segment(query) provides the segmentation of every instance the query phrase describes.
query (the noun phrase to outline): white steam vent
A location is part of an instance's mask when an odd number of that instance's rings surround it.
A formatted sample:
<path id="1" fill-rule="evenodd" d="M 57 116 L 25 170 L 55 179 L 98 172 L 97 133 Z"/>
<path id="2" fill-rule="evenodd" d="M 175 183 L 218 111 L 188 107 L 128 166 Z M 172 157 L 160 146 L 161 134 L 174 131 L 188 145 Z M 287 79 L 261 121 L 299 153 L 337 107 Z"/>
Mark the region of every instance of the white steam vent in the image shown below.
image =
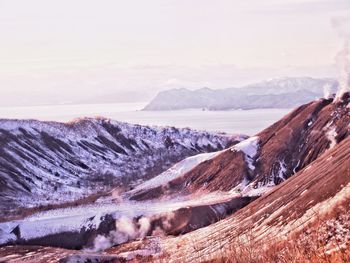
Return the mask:
<path id="1" fill-rule="evenodd" d="M 324 98 L 326 99 L 329 99 L 334 97 L 332 93 L 332 87 L 331 85 L 327 83 L 327 85 L 326 83 L 323 87 Z"/>

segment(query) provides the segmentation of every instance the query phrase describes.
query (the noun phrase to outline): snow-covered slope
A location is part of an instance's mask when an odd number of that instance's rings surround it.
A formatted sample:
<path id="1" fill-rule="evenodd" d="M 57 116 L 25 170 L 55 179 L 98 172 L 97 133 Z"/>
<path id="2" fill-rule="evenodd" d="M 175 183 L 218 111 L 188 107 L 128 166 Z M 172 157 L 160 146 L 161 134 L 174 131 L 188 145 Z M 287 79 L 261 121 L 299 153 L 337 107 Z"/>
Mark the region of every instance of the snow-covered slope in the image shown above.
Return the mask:
<path id="1" fill-rule="evenodd" d="M 207 88 L 203 88 L 195 90 L 182 89 L 176 89 L 160 92 L 145 108 L 145 110 L 173 110 L 193 108 L 216 110 L 243 109 L 266 108 L 291 108 L 308 102 L 318 98 L 323 97 L 325 88 L 331 92 L 335 92 L 338 85 L 336 81 L 332 79 L 318 79 L 303 77 L 305 78 L 284 78 L 274 79 L 238 88 L 219 89 L 215 90 Z"/>
<path id="2" fill-rule="evenodd" d="M 69 123 L 43 122 L 31 120 L 0 120 L 0 206 L 3 212 L 15 205 L 28 206 L 48 203 L 69 201 L 101 190 L 105 190 L 121 184 L 128 185 L 138 179 L 148 179 L 160 173 L 184 158 L 200 153 L 221 150 L 237 140 L 241 140 L 241 136 L 231 136 L 170 127 L 161 128 L 127 124 L 106 119 L 82 119 Z"/>
<path id="3" fill-rule="evenodd" d="M 128 192 L 126 196 L 131 196 L 139 194 L 150 189 L 160 187 L 181 176 L 188 172 L 194 168 L 201 163 L 211 159 L 223 152 L 224 151 L 217 151 L 219 152 L 204 153 L 189 157 L 177 163 L 167 170 L 159 175 L 139 185 L 134 189 Z"/>

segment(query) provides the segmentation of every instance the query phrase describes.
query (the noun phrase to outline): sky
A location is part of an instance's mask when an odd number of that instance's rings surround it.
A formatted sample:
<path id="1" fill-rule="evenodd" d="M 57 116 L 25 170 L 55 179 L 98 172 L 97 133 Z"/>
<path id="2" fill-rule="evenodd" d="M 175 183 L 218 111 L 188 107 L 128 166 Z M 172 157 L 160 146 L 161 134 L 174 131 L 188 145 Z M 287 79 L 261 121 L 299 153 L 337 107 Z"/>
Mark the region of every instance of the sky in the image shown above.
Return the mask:
<path id="1" fill-rule="evenodd" d="M 204 87 L 219 88 L 238 86 L 274 77 L 291 76 L 336 77 L 335 55 L 343 43 L 330 21 L 350 14 L 350 0 L 186 0 L 44 0 L 0 0 L 0 104 L 7 105 L 50 104 L 96 102 L 121 102 L 150 100 L 157 92 L 170 88 L 184 87 L 192 89 Z"/>

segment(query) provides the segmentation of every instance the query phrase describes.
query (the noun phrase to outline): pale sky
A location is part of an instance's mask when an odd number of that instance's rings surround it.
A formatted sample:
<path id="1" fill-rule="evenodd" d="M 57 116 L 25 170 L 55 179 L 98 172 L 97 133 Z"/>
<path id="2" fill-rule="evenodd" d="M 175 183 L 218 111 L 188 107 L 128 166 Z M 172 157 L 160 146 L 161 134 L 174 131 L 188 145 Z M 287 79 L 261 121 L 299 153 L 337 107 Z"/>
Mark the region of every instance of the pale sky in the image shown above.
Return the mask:
<path id="1" fill-rule="evenodd" d="M 177 87 L 200 88 L 204 86 L 212 88 L 223 88 L 279 76 L 311 76 L 318 77 L 335 76 L 334 58 L 342 42 L 330 23 L 333 18 L 350 15 L 350 0 L 144 0 L 0 0 L 0 104 L 12 104 L 45 103 L 46 99 L 61 103 L 98 97 L 111 99 L 114 95 L 116 101 L 148 99 L 160 90 Z"/>

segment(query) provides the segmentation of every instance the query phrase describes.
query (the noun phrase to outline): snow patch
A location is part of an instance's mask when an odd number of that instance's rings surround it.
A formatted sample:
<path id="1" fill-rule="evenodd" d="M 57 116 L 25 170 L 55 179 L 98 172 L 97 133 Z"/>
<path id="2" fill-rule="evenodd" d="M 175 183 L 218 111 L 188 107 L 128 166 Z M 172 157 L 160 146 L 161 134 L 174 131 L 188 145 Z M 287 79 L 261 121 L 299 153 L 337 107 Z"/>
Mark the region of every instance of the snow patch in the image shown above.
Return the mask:
<path id="1" fill-rule="evenodd" d="M 336 128 L 334 127 L 330 129 L 329 130 L 326 134 L 329 141 L 330 141 L 330 145 L 329 148 L 332 149 L 337 143 L 336 137 L 337 135 Z"/>
<path id="2" fill-rule="evenodd" d="M 233 151 L 240 151 L 244 153 L 245 155 L 245 161 L 247 162 L 249 169 L 254 170 L 255 170 L 255 166 L 253 165 L 254 159 L 256 156 L 258 151 L 259 141 L 259 137 L 255 136 L 253 136 L 237 144 L 230 149 Z"/>
<path id="3" fill-rule="evenodd" d="M 278 172 L 278 177 L 283 180 L 285 180 L 284 174 L 285 176 L 286 172 L 286 166 L 284 161 L 280 161 L 279 164 L 280 168 Z"/>
<path id="4" fill-rule="evenodd" d="M 297 168 L 298 170 L 298 168 L 300 164 L 301 160 L 300 161 L 299 159 L 297 165 L 293 168 L 293 172 L 295 175 Z"/>
<path id="5" fill-rule="evenodd" d="M 255 188 L 254 188 L 250 186 L 246 187 L 242 192 L 242 196 L 245 197 L 253 197 L 260 196 L 264 194 L 274 188 L 275 185 L 265 185 L 267 186 L 263 186 Z"/>
<path id="6" fill-rule="evenodd" d="M 260 196 L 264 194 L 275 187 L 275 184 L 271 183 L 269 183 L 265 185 L 259 183 L 257 186 L 253 183 L 249 183 L 248 179 L 244 178 L 242 182 L 237 186 L 230 190 L 229 193 L 235 194 L 234 193 L 238 194 L 242 197 L 253 197 Z"/>
<path id="7" fill-rule="evenodd" d="M 134 189 L 128 192 L 128 194 L 133 194 L 141 190 L 150 189 L 165 185 L 169 182 L 183 175 L 191 170 L 198 165 L 203 162 L 211 159 L 217 156 L 221 153 L 225 151 L 221 151 L 209 153 L 204 153 L 189 157 L 177 163 L 170 168 L 166 171 L 155 177 L 145 182 Z"/>

